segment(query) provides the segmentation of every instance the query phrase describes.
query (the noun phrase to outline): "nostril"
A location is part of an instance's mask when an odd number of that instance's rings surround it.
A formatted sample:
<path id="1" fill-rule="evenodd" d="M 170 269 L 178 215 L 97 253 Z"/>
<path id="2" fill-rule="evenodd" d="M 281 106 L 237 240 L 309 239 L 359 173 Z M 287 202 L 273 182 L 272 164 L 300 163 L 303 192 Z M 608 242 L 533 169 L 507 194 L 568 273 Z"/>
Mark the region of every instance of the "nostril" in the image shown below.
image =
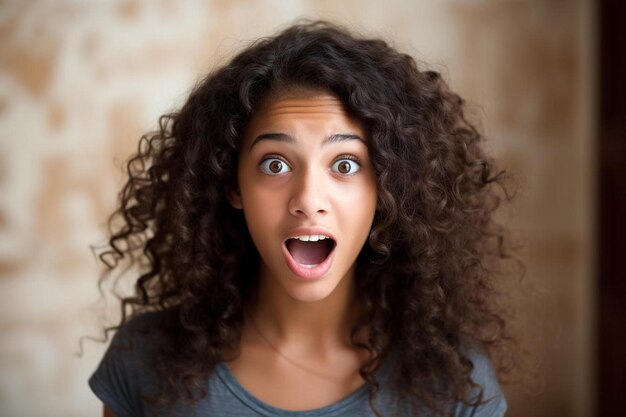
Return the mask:
<path id="1" fill-rule="evenodd" d="M 311 210 L 307 210 L 302 208 L 298 208 L 290 211 L 294 214 L 299 214 L 304 215 L 310 217 L 317 214 L 326 214 L 327 210 L 322 208 L 318 209 Z"/>

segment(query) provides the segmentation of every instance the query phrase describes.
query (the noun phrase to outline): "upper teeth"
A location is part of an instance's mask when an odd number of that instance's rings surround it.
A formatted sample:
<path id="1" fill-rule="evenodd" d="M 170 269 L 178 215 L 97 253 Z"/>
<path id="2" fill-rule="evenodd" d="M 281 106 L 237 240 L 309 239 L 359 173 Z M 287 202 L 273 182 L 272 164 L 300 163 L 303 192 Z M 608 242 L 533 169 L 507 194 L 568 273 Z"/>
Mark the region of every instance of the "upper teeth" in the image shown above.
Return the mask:
<path id="1" fill-rule="evenodd" d="M 293 239 L 297 239 L 303 241 L 315 241 L 327 239 L 329 237 L 322 235 L 303 235 L 299 236 L 293 237 Z"/>

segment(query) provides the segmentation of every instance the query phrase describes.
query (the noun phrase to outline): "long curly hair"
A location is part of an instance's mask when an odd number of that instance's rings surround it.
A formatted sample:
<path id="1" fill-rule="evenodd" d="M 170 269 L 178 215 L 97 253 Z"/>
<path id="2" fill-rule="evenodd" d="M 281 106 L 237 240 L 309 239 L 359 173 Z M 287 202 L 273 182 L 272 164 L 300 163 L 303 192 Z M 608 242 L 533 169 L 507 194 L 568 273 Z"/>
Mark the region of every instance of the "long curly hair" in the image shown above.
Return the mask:
<path id="1" fill-rule="evenodd" d="M 119 206 L 109 219 L 110 239 L 100 258 L 106 266 L 100 285 L 124 262 L 141 268 L 133 296 L 121 297 L 122 322 L 106 331 L 117 329 L 132 317 L 148 311 L 163 311 L 162 332 L 169 341 L 157 349 L 154 366 L 160 386 L 152 400 L 170 406 L 181 400 L 192 403 L 207 394 L 202 384 L 228 352 L 237 350 L 247 308 L 255 297 L 259 255 L 251 239 L 242 212 L 232 207 L 227 199 L 228 191 L 237 188 L 237 162 L 244 129 L 258 105 L 269 95 L 286 88 L 305 88 L 328 92 L 340 98 L 348 113 L 363 124 L 371 141 L 369 150 L 377 178 L 377 207 L 369 238 L 357 258 L 356 291 L 364 312 L 350 335 L 355 348 L 368 350 L 370 359 L 359 371 L 368 384 L 370 405 L 380 387 L 373 373 L 388 359 L 398 371 L 393 379 L 394 389 L 417 409 L 416 399 L 443 416 L 453 401 L 470 402 L 472 364 L 463 348 L 468 339 L 480 345 L 494 360 L 514 345 L 497 295 L 502 262 L 515 258 L 507 247 L 507 232 L 494 218 L 494 212 L 503 199 L 510 200 L 505 184 L 507 176 L 481 148 L 482 136 L 464 115 L 464 100 L 450 90 L 438 72 L 420 69 L 415 60 L 382 40 L 359 37 L 338 26 L 324 21 L 303 21 L 286 28 L 275 36 L 259 39 L 198 83 L 180 110 L 160 117 L 158 131 L 142 136 L 138 150 L 126 163 L 128 178 L 119 196 Z M 369 332 L 368 343 L 358 342 L 355 335 L 365 327 Z M 494 363 L 499 371 L 507 372 L 505 360 Z"/>

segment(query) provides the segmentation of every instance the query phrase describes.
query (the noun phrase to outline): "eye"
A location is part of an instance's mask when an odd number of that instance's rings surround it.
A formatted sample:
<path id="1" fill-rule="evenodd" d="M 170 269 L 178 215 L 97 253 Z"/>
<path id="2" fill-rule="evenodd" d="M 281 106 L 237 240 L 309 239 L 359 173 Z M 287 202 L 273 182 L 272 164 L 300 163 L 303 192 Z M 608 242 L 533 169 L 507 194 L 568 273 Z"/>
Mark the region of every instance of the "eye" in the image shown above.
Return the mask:
<path id="1" fill-rule="evenodd" d="M 272 157 L 274 158 L 268 158 L 263 160 L 260 165 L 260 169 L 265 173 L 269 175 L 278 175 L 290 171 L 288 164 L 284 161 L 278 158 Z"/>
<path id="2" fill-rule="evenodd" d="M 347 155 L 342 157 L 342 159 L 337 160 L 331 167 L 332 170 L 339 173 L 343 175 L 353 175 L 361 169 L 361 165 L 356 158 Z"/>

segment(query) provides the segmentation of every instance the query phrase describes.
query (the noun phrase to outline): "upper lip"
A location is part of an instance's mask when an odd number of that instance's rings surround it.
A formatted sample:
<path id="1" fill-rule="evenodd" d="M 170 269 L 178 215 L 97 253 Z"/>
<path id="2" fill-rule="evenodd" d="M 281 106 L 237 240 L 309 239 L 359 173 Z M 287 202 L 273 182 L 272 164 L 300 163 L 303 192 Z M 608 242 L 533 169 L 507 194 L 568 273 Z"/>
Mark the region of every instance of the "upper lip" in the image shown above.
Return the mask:
<path id="1" fill-rule="evenodd" d="M 330 238 L 337 243 L 337 240 L 333 234 L 327 230 L 322 228 L 316 227 L 298 227 L 287 232 L 285 240 L 286 241 L 291 238 L 304 235 L 322 235 L 326 236 Z"/>

